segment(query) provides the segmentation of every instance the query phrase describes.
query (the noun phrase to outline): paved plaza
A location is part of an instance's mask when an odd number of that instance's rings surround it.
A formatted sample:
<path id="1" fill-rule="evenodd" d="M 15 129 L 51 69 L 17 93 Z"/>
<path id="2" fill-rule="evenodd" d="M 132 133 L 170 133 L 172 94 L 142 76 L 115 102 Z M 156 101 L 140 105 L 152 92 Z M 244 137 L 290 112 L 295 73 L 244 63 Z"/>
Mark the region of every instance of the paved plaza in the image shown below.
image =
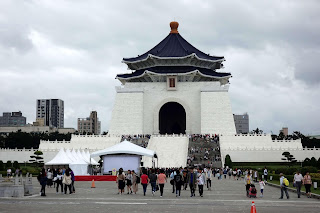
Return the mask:
<path id="1" fill-rule="evenodd" d="M 265 186 L 265 196 L 262 198 L 250 199 L 245 196 L 245 187 L 243 181 L 237 181 L 226 179 L 220 180 L 214 179 L 212 185 L 212 191 L 208 191 L 205 187 L 204 197 L 199 197 L 196 191 L 196 197 L 190 197 L 190 190 L 182 191 L 181 197 L 177 197 L 172 192 L 172 188 L 168 182 L 165 186 L 164 195 L 161 199 L 158 191 L 154 197 L 151 195 L 151 187 L 148 186 L 147 196 L 143 196 L 141 184 L 139 187 L 139 192 L 135 195 L 117 195 L 117 186 L 115 182 L 95 182 L 96 188 L 91 188 L 91 182 L 75 182 L 76 193 L 70 195 L 56 194 L 55 189 L 51 188 L 46 190 L 47 197 L 42 197 L 37 194 L 23 198 L 0 198 L 0 212 L 54 212 L 88 212 L 94 210 L 97 212 L 245 212 L 249 213 L 251 208 L 251 202 L 255 201 L 258 213 L 263 212 L 267 213 L 272 212 L 274 213 L 279 212 L 309 212 L 319 212 L 320 204 L 320 200 L 316 199 L 310 199 L 303 195 L 299 200 L 295 193 L 289 192 L 290 199 L 279 200 L 280 194 L 280 189 L 270 186 Z M 34 192 L 39 192 L 40 188 L 38 182 L 34 178 Z"/>

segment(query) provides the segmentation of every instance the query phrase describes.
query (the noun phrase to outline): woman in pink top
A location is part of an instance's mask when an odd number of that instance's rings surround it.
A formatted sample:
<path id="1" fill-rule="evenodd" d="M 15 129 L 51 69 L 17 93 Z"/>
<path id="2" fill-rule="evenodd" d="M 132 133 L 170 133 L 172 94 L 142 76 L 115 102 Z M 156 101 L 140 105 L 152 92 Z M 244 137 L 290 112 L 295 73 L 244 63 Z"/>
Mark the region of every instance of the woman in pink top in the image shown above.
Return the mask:
<path id="1" fill-rule="evenodd" d="M 164 170 L 162 169 L 161 168 L 160 173 L 157 178 L 157 184 L 159 184 L 160 190 L 160 196 L 161 198 L 163 194 L 163 190 L 165 182 L 167 182 L 167 179 L 165 173 L 164 175 Z"/>
<path id="2" fill-rule="evenodd" d="M 303 183 L 305 187 L 307 196 L 309 198 L 311 198 L 311 187 L 312 183 L 311 176 L 310 177 L 309 172 L 306 172 L 306 175 L 304 176 Z"/>

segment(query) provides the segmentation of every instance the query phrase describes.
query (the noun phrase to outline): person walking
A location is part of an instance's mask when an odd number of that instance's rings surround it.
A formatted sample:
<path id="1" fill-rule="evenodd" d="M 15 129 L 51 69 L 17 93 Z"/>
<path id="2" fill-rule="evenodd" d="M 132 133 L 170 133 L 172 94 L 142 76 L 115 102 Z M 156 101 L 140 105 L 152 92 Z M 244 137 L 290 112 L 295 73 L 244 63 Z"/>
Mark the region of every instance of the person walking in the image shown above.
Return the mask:
<path id="1" fill-rule="evenodd" d="M 250 172 L 248 171 L 244 179 L 246 188 L 246 194 L 248 198 L 249 196 L 249 190 L 252 183 L 252 178 Z"/>
<path id="2" fill-rule="evenodd" d="M 136 174 L 134 170 L 132 170 L 132 189 L 135 194 L 138 192 L 138 185 L 140 182 L 140 177 Z"/>
<path id="3" fill-rule="evenodd" d="M 53 184 L 53 174 L 50 168 L 48 168 L 47 171 L 46 175 L 47 173 L 47 187 L 49 188 L 50 187 L 51 188 Z"/>
<path id="4" fill-rule="evenodd" d="M 56 184 L 56 193 L 58 194 L 59 185 L 61 188 L 61 194 L 63 193 L 63 189 L 62 178 L 63 180 L 62 172 L 60 169 L 57 173 L 56 178 L 56 182 L 55 180 Z"/>
<path id="5" fill-rule="evenodd" d="M 71 187 L 72 193 L 75 193 L 75 189 L 74 185 L 75 179 L 74 173 L 70 167 L 69 170 L 71 176 L 72 184 L 71 182 Z"/>
<path id="6" fill-rule="evenodd" d="M 203 187 L 205 184 L 205 174 L 204 174 L 202 169 L 200 168 L 199 168 L 197 176 L 197 182 L 199 190 L 199 193 L 200 197 L 203 197 Z"/>
<path id="7" fill-rule="evenodd" d="M 153 169 L 151 169 L 151 174 L 149 176 L 149 181 L 151 185 L 152 195 L 153 196 L 155 195 L 156 189 L 157 175 L 155 174 L 155 170 Z"/>
<path id="8" fill-rule="evenodd" d="M 148 185 L 150 180 L 149 179 L 147 175 L 147 170 L 143 170 L 143 175 L 141 177 L 141 183 L 143 187 L 143 190 L 144 196 L 146 195 L 147 185 Z"/>
<path id="9" fill-rule="evenodd" d="M 294 178 L 293 181 L 297 190 L 297 193 L 299 199 L 301 194 L 301 189 L 303 178 L 302 174 L 298 171 L 297 171 L 295 175 L 294 174 Z"/>
<path id="10" fill-rule="evenodd" d="M 210 192 L 211 188 L 211 182 L 212 172 L 211 168 L 208 168 L 205 174 L 205 176 L 207 184 L 207 188 Z"/>
<path id="11" fill-rule="evenodd" d="M 11 176 L 12 171 L 11 168 L 8 168 L 7 171 L 7 178 L 10 178 Z"/>
<path id="12" fill-rule="evenodd" d="M 118 190 L 119 190 L 118 194 L 122 195 L 124 193 L 125 181 L 125 176 L 123 172 L 122 168 L 120 168 L 119 171 L 116 182 L 118 185 Z"/>
<path id="13" fill-rule="evenodd" d="M 258 174 L 257 170 L 254 170 L 254 181 L 257 182 L 258 182 Z"/>
<path id="14" fill-rule="evenodd" d="M 47 179 L 48 181 L 45 169 L 43 168 L 38 177 L 38 180 L 41 186 L 41 188 L 40 195 L 42 196 L 46 196 L 45 190 L 47 183 Z"/>
<path id="15" fill-rule="evenodd" d="M 311 198 L 311 187 L 312 183 L 311 176 L 310 177 L 309 172 L 306 172 L 306 174 L 303 179 L 303 183 L 305 187 L 306 193 L 308 198 Z"/>
<path id="16" fill-rule="evenodd" d="M 128 170 L 128 174 L 126 175 L 127 189 L 128 192 L 126 193 L 129 194 L 129 193 L 132 194 L 132 180 L 133 178 L 131 170 Z"/>
<path id="17" fill-rule="evenodd" d="M 264 172 L 264 181 L 267 181 L 268 179 L 268 171 L 266 167 L 265 168 L 263 174 Z"/>
<path id="18" fill-rule="evenodd" d="M 165 182 L 167 182 L 167 178 L 165 174 L 164 175 L 164 170 L 162 169 L 161 168 L 160 173 L 157 178 L 157 184 L 159 184 L 160 192 L 160 197 L 164 196 L 163 195 L 163 191 Z"/>
<path id="19" fill-rule="evenodd" d="M 183 174 L 183 178 L 184 182 L 183 190 L 186 190 L 188 185 L 187 178 L 188 172 L 187 168 L 184 168 Z"/>
<path id="20" fill-rule="evenodd" d="M 283 199 L 283 192 L 285 192 L 287 199 L 289 199 L 289 195 L 287 189 L 289 184 L 284 183 L 288 181 L 284 176 L 283 173 L 280 173 L 280 181 L 281 193 L 281 197 L 278 199 Z"/>
<path id="21" fill-rule="evenodd" d="M 67 188 L 69 188 L 69 194 L 72 194 L 72 190 L 71 188 L 72 182 L 71 173 L 70 175 L 70 171 L 71 170 L 67 169 L 65 171 L 65 175 L 64 173 L 62 182 L 64 185 L 64 191 L 65 195 L 67 192 Z"/>
<path id="22" fill-rule="evenodd" d="M 262 179 L 261 177 L 259 182 L 260 188 L 260 193 L 261 193 L 260 197 L 263 197 L 263 195 L 265 183 Z"/>
<path id="23" fill-rule="evenodd" d="M 177 173 L 176 174 L 176 170 L 172 170 L 171 175 L 170 173 L 170 177 L 171 181 L 170 179 L 170 185 L 171 183 L 173 188 L 172 189 L 172 193 L 175 193 L 175 186 L 174 181 L 174 177 Z"/>
<path id="24" fill-rule="evenodd" d="M 187 181 L 189 185 L 191 194 L 190 198 L 191 197 L 195 196 L 196 178 L 197 178 L 195 171 L 194 173 L 192 166 L 189 170 L 189 172 L 187 176 Z"/>
<path id="25" fill-rule="evenodd" d="M 183 183 L 183 179 L 181 174 L 180 173 L 178 169 L 176 171 L 176 175 L 174 177 L 174 182 L 176 189 L 176 197 L 180 196 L 178 197 L 180 197 L 181 193 L 181 187 Z"/>

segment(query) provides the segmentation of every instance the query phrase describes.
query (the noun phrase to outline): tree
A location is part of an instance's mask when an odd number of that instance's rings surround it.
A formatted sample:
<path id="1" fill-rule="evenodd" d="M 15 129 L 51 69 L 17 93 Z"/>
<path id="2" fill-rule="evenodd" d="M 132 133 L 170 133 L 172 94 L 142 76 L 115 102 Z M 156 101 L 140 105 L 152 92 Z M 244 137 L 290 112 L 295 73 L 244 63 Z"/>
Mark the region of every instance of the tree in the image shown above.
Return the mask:
<path id="1" fill-rule="evenodd" d="M 303 167 L 310 166 L 311 164 L 310 165 L 310 160 L 311 159 L 307 158 L 303 161 L 303 164 L 302 162 Z"/>
<path id="2" fill-rule="evenodd" d="M 35 163 L 36 168 L 37 167 L 41 165 L 44 161 L 43 162 L 43 157 L 40 156 L 44 154 L 40 151 L 36 151 L 33 153 L 35 154 L 29 157 L 33 159 L 31 159 L 28 161 Z"/>
<path id="3" fill-rule="evenodd" d="M 320 157 L 317 162 L 317 168 L 320 169 Z"/>
<path id="4" fill-rule="evenodd" d="M 281 158 L 284 162 L 285 161 L 289 163 L 289 165 L 290 167 L 290 164 L 293 164 L 298 161 L 293 157 L 294 156 L 289 153 L 291 152 L 284 152 L 281 154 L 285 157 Z"/>
<path id="5" fill-rule="evenodd" d="M 13 166 L 15 169 L 20 168 L 19 165 L 18 161 L 14 161 Z"/>
<path id="6" fill-rule="evenodd" d="M 258 128 L 256 129 L 251 131 L 251 134 L 263 134 L 263 130 L 261 130 Z"/>
<path id="7" fill-rule="evenodd" d="M 315 158 L 313 156 L 310 160 L 310 166 L 316 167 L 317 166 L 317 162 Z"/>
<path id="8" fill-rule="evenodd" d="M 232 162 L 231 158 L 229 154 L 227 154 L 225 158 L 225 166 L 229 166 L 227 167 L 232 168 Z"/>
<path id="9" fill-rule="evenodd" d="M 4 165 L 3 161 L 0 161 L 0 171 L 3 171 L 4 169 Z"/>
<path id="10" fill-rule="evenodd" d="M 11 161 L 7 161 L 6 165 L 6 169 L 10 168 L 11 166 L 12 168 L 12 162 Z"/>

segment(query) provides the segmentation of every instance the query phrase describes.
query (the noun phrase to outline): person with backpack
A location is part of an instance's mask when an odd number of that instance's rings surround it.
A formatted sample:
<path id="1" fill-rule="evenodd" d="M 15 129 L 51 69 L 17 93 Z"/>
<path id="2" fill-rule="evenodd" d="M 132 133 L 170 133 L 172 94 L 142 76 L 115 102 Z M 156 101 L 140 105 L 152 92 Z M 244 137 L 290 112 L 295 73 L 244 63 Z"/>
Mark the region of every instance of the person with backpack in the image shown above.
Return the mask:
<path id="1" fill-rule="evenodd" d="M 244 178 L 246 189 L 246 196 L 249 197 L 249 190 L 252 182 L 252 178 L 250 172 L 247 172 L 246 176 Z"/>
<path id="2" fill-rule="evenodd" d="M 176 197 L 180 196 L 178 197 L 180 197 L 181 191 L 181 185 L 183 184 L 183 180 L 182 176 L 177 168 L 176 173 L 176 175 L 174 177 L 174 183 L 176 187 Z"/>
<path id="3" fill-rule="evenodd" d="M 57 173 L 56 178 L 56 182 L 55 180 L 56 184 L 56 193 L 58 194 L 59 185 L 61 188 L 61 195 L 63 192 L 63 186 L 62 181 L 63 177 L 62 172 L 60 169 Z"/>
<path id="4" fill-rule="evenodd" d="M 287 199 L 289 199 L 289 195 L 287 189 L 289 185 L 289 183 L 288 179 L 284 177 L 283 173 L 280 173 L 280 181 L 281 193 L 281 197 L 278 199 L 283 199 L 283 192 L 285 192 Z"/>
<path id="5" fill-rule="evenodd" d="M 152 192 L 152 196 L 154 196 L 156 191 L 157 174 L 156 176 L 155 172 L 155 169 L 151 169 L 151 174 L 149 176 L 149 181 L 151 185 Z"/>

